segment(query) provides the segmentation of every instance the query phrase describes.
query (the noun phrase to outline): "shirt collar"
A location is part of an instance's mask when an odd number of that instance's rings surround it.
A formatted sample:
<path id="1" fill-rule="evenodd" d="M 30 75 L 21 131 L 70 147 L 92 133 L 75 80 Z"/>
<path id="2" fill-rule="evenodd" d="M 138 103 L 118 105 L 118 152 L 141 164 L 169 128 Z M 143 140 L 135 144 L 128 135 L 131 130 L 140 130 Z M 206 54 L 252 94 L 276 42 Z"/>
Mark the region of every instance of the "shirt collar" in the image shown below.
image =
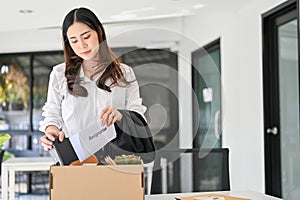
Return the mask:
<path id="1" fill-rule="evenodd" d="M 82 66 L 81 64 L 80 69 L 79 76 L 80 78 L 84 78 L 85 77 Z"/>
<path id="2" fill-rule="evenodd" d="M 81 65 L 79 73 L 79 78 L 84 82 L 92 82 L 92 80 L 88 77 L 85 75 L 83 70 L 82 65 Z"/>

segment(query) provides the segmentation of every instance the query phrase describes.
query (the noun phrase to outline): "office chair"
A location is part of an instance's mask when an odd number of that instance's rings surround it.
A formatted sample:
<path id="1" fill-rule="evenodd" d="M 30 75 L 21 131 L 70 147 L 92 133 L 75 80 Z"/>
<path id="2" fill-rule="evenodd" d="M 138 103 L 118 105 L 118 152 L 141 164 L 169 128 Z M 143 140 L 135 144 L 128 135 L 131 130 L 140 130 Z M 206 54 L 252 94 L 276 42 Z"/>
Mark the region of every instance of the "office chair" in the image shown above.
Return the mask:
<path id="1" fill-rule="evenodd" d="M 230 190 L 229 171 L 229 164 L 228 160 L 229 152 L 229 148 L 217 148 L 213 149 L 191 149 L 185 149 L 165 150 L 157 152 L 158 155 L 155 161 L 154 167 L 151 193 L 154 194 L 169 193 L 192 192 L 217 191 L 225 191 Z"/>

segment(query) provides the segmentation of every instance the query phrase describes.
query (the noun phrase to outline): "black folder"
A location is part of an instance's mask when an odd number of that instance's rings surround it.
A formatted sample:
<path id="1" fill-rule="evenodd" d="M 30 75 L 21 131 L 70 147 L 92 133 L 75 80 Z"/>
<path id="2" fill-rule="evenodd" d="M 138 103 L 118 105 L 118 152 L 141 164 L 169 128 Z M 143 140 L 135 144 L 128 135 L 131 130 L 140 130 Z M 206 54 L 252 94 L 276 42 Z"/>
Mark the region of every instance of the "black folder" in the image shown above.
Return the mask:
<path id="1" fill-rule="evenodd" d="M 78 160 L 78 157 L 69 139 L 70 138 L 64 138 L 64 139 L 61 143 L 57 138 L 53 143 L 53 147 L 49 152 L 52 158 L 54 159 L 55 163 L 57 163 L 61 166 L 65 165 L 69 165 L 74 161 Z"/>

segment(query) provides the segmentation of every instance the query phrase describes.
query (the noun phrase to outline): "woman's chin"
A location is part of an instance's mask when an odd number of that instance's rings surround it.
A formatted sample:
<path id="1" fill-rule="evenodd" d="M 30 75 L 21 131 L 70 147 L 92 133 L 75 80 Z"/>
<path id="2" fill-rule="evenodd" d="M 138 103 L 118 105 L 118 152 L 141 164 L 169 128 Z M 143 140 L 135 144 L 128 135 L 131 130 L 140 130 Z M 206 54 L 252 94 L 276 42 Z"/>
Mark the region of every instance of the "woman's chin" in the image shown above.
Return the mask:
<path id="1" fill-rule="evenodd" d="M 88 53 L 90 54 L 82 54 L 80 57 L 85 60 L 92 60 L 94 56 L 93 57 L 92 53 Z"/>

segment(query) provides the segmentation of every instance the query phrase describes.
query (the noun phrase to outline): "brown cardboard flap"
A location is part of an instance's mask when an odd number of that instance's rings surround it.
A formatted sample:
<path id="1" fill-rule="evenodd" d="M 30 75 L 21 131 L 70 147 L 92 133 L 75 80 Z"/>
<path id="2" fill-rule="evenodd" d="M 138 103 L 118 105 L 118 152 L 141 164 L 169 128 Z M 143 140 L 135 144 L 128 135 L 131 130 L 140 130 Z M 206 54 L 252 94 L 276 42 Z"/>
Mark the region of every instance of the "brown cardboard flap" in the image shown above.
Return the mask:
<path id="1" fill-rule="evenodd" d="M 212 194 L 207 194 L 194 196 L 184 197 L 178 197 L 175 199 L 180 200 L 193 200 L 198 197 L 204 196 L 217 197 L 224 197 L 225 200 L 249 200 L 251 199 L 236 197 L 230 196 L 217 194 L 211 193 Z"/>
<path id="2" fill-rule="evenodd" d="M 98 164 L 99 162 L 96 156 L 95 155 L 91 155 L 91 156 L 84 160 L 85 161 L 80 162 L 79 160 L 74 161 L 69 165 L 75 165 L 73 166 L 88 164 Z"/>

